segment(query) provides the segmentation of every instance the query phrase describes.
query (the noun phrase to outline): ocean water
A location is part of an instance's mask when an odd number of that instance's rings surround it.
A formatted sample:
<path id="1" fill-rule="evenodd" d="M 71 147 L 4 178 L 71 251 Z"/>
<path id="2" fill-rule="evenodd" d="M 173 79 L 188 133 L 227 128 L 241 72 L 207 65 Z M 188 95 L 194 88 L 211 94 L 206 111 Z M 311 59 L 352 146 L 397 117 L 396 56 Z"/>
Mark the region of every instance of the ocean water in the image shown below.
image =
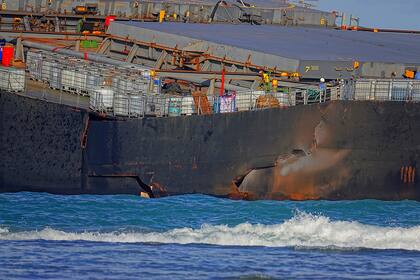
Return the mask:
<path id="1" fill-rule="evenodd" d="M 259 201 L 255 202 L 233 201 L 198 195 L 172 197 L 154 200 L 141 199 L 135 196 L 60 196 L 47 194 L 19 193 L 15 194 L 0 194 L 0 279 L 255 279 L 346 279 L 420 279 L 420 203 L 412 201 L 386 202 L 372 200 L 331 202 L 325 201 L 293 202 Z"/>

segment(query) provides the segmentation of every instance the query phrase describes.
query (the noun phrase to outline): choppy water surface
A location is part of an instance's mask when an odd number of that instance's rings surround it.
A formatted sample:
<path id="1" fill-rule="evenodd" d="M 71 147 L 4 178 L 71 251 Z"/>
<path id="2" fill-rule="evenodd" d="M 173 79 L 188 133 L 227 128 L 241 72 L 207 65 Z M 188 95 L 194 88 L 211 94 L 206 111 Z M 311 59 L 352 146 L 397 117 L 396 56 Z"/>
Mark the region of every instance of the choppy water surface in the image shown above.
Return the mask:
<path id="1" fill-rule="evenodd" d="M 348 202 L 285 202 L 263 201 L 253 202 L 233 201 L 197 195 L 174 197 L 148 201 L 135 196 L 57 196 L 46 194 L 21 193 L 17 194 L 0 194 L 0 279 L 26 278 L 102 278 L 110 279 L 169 278 L 284 278 L 321 278 L 420 279 L 420 203 L 411 201 L 385 202 L 371 200 Z"/>

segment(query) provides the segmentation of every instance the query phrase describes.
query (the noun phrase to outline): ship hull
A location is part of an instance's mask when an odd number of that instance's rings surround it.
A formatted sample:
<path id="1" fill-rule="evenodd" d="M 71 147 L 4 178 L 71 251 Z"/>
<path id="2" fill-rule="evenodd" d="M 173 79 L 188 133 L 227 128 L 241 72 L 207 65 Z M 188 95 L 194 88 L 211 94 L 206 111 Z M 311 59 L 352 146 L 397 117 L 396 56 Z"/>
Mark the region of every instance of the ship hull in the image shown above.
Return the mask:
<path id="1" fill-rule="evenodd" d="M 0 192 L 34 191 L 61 194 L 135 194 L 146 193 L 152 197 L 197 193 L 237 199 L 313 200 L 322 199 L 335 200 L 368 199 L 394 200 L 409 199 L 420 200 L 417 166 L 420 150 L 420 104 L 396 102 L 368 102 L 340 101 L 281 109 L 272 109 L 225 114 L 163 118 L 125 119 L 107 119 L 85 110 L 28 98 L 11 93 L 1 92 L 1 155 Z"/>

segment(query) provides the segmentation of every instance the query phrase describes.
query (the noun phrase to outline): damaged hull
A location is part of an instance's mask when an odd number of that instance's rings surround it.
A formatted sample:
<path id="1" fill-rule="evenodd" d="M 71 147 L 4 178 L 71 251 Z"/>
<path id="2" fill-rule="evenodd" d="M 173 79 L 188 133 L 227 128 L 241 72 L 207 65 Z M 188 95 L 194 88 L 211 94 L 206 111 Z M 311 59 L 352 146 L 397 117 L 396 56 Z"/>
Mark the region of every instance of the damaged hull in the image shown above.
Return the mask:
<path id="1" fill-rule="evenodd" d="M 346 200 L 357 199 L 371 199 L 392 200 L 409 199 L 420 200 L 417 165 L 420 152 L 420 104 L 396 102 L 360 102 L 340 101 L 307 106 L 216 115 L 116 120 L 106 119 L 84 110 L 1 92 L 1 167 L 0 192 L 35 191 L 62 194 L 133 194 L 146 193 L 152 197 L 196 193 L 239 199 L 307 200 L 312 199 Z"/>

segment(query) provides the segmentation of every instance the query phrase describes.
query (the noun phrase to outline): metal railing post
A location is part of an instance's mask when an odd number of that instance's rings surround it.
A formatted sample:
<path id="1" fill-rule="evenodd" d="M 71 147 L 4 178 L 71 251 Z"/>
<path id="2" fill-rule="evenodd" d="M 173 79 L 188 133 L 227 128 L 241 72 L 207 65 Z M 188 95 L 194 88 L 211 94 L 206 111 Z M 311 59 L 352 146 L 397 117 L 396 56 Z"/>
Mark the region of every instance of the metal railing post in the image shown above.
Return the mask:
<path id="1" fill-rule="evenodd" d="M 251 91 L 249 95 L 250 96 L 248 106 L 247 105 L 248 109 L 248 110 L 252 110 L 255 109 L 253 105 L 253 91 Z"/>
<path id="2" fill-rule="evenodd" d="M 413 87 L 413 82 L 410 81 L 407 85 L 406 89 L 407 91 L 406 95 L 406 99 L 409 101 L 413 101 L 413 96 L 411 95 L 413 95 L 412 91 Z"/>
<path id="3" fill-rule="evenodd" d="M 143 103 L 143 108 L 142 112 L 143 110 L 142 114 L 143 112 L 142 116 L 144 119 L 146 112 L 147 104 L 148 100 L 148 96 L 147 95 L 143 95 L 144 98 Z"/>
<path id="4" fill-rule="evenodd" d="M 389 84 L 388 99 L 390 101 L 392 101 L 392 94 L 393 84 L 393 80 L 391 80 L 390 82 L 389 80 Z"/>
<path id="5" fill-rule="evenodd" d="M 198 115 L 201 115 L 202 114 L 201 101 L 201 95 L 199 95 L 198 106 Z"/>

